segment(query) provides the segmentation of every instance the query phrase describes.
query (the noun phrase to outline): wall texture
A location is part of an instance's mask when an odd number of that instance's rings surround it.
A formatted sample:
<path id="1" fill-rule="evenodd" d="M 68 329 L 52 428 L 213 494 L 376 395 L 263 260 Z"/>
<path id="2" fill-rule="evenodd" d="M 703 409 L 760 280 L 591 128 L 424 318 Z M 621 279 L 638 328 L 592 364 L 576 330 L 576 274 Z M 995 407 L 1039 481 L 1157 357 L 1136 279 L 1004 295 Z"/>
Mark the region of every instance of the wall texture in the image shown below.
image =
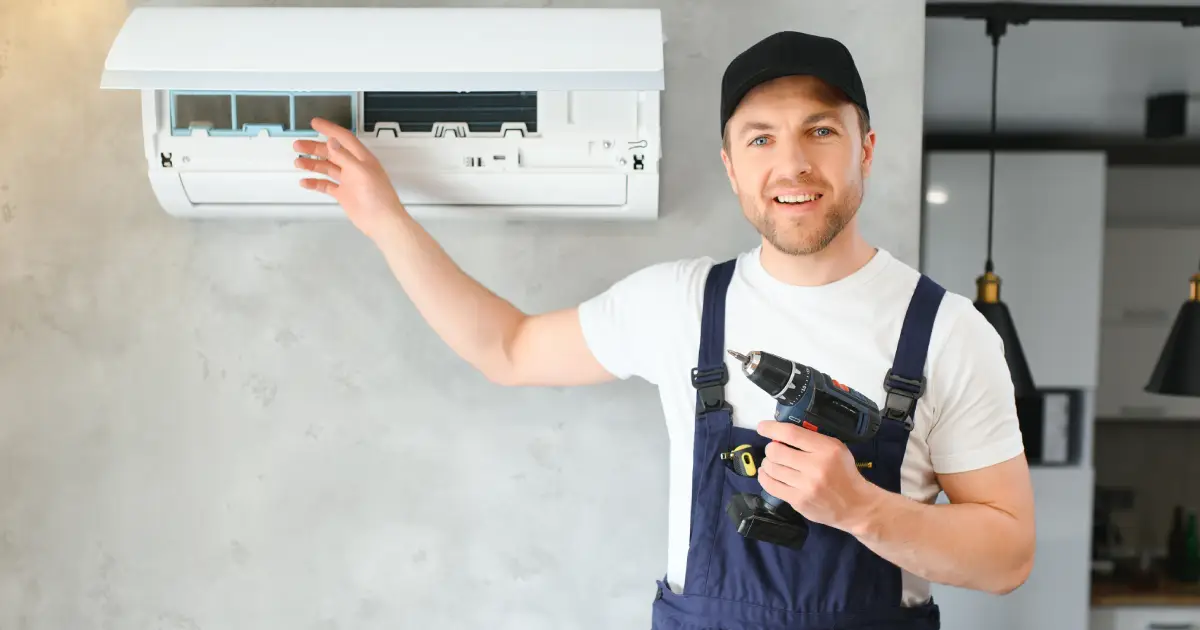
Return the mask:
<path id="1" fill-rule="evenodd" d="M 189 224 L 159 212 L 144 179 L 137 96 L 97 89 L 105 54 L 128 9 L 125 0 L 0 1 L 0 354 L 0 628 L 361 629 L 372 628 L 609 629 L 647 626 L 654 581 L 665 570 L 665 437 L 654 390 L 639 382 L 568 391 L 492 387 L 444 347 L 398 290 L 377 252 L 349 224 Z M 587 2 L 588 6 L 662 6 L 667 37 L 663 219 L 653 225 L 431 225 L 431 230 L 467 271 L 522 308 L 537 311 L 578 302 L 642 265 L 685 255 L 729 256 L 758 242 L 735 203 L 718 158 L 717 98 L 723 66 L 738 50 L 779 28 L 810 30 L 844 38 L 861 64 L 881 140 L 863 221 L 870 238 L 910 263 L 917 263 L 924 22 L 921 1 L 757 0 L 750 9 L 732 2 Z M 332 33 L 326 42 L 296 42 L 296 55 L 314 54 L 349 33 Z"/>

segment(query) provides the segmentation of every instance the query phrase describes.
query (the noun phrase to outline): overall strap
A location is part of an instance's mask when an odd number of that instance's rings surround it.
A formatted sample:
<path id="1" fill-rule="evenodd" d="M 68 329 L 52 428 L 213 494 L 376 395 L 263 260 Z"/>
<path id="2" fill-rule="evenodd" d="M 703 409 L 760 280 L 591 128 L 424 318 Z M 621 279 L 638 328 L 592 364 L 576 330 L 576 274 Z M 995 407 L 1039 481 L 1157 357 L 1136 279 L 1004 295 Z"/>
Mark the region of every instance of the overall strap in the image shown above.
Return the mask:
<path id="1" fill-rule="evenodd" d="M 692 370 L 692 384 L 697 390 L 697 416 L 702 415 L 710 411 L 729 407 L 724 398 L 724 386 L 728 381 L 728 374 L 725 364 L 725 353 L 724 340 L 726 293 L 736 266 L 736 258 L 712 266 L 707 277 L 704 292 L 698 362 L 697 367 Z"/>
<path id="2" fill-rule="evenodd" d="M 885 378 L 884 385 L 887 395 L 883 412 L 885 417 L 904 422 L 907 429 L 911 430 L 914 425 L 913 417 L 918 399 L 923 395 L 926 382 L 924 371 L 932 330 L 940 304 L 947 291 L 927 276 L 922 274 L 912 295 L 904 321 L 892 367 Z"/>

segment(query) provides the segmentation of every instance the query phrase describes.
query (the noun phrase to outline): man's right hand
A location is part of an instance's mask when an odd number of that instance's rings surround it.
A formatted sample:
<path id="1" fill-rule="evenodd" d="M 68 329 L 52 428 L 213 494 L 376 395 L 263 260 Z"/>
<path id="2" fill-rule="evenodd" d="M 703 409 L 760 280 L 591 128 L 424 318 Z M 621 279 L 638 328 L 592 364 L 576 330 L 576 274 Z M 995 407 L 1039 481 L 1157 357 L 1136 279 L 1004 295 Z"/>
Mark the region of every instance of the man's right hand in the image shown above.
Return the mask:
<path id="1" fill-rule="evenodd" d="M 388 176 L 376 157 L 347 129 L 324 119 L 314 118 L 311 123 L 313 129 L 328 138 L 327 142 L 300 139 L 293 144 L 298 153 L 314 156 L 296 158 L 295 165 L 300 168 L 325 175 L 333 180 L 318 178 L 303 178 L 300 184 L 305 188 L 328 194 L 337 201 L 353 224 L 369 238 L 376 241 L 382 236 L 382 230 L 392 224 L 405 210 Z"/>
<path id="2" fill-rule="evenodd" d="M 397 280 L 430 326 L 455 352 L 494 382 L 507 385 L 577 385 L 597 383 L 613 379 L 587 348 L 576 307 L 538 315 L 527 315 L 490 291 L 463 272 L 423 228 L 405 210 L 387 174 L 377 158 L 348 129 L 319 118 L 312 121 L 312 127 L 329 141 L 299 140 L 293 144 L 296 151 L 316 158 L 297 158 L 296 167 L 331 178 L 302 178 L 301 186 L 330 195 L 339 203 L 353 224 L 378 246 Z"/>

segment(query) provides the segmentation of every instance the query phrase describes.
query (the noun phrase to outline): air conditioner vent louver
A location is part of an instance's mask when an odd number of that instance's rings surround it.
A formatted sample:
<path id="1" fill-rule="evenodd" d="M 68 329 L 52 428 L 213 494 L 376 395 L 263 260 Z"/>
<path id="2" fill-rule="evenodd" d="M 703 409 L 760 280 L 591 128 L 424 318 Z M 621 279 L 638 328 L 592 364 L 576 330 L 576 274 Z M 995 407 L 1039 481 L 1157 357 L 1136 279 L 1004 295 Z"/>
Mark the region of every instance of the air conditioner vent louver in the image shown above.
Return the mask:
<path id="1" fill-rule="evenodd" d="M 492 91 L 488 92 L 365 92 L 364 97 L 364 132 L 373 133 L 377 123 L 397 123 L 402 133 L 418 132 L 427 133 L 433 131 L 435 122 L 466 123 L 471 133 L 500 133 L 503 123 L 524 123 L 529 133 L 537 133 L 537 91 Z"/>

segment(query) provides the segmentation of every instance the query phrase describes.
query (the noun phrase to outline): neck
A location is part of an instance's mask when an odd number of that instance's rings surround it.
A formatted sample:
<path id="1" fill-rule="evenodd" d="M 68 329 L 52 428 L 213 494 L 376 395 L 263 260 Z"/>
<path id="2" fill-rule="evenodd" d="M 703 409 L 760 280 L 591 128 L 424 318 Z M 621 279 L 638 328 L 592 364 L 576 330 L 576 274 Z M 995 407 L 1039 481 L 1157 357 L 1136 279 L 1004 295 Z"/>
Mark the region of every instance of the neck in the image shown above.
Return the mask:
<path id="1" fill-rule="evenodd" d="M 848 225 L 827 247 L 816 253 L 801 255 L 790 255 L 778 250 L 764 239 L 761 255 L 762 265 L 769 274 L 781 282 L 795 286 L 818 286 L 828 284 L 847 277 L 865 266 L 877 252 L 853 227 Z"/>

